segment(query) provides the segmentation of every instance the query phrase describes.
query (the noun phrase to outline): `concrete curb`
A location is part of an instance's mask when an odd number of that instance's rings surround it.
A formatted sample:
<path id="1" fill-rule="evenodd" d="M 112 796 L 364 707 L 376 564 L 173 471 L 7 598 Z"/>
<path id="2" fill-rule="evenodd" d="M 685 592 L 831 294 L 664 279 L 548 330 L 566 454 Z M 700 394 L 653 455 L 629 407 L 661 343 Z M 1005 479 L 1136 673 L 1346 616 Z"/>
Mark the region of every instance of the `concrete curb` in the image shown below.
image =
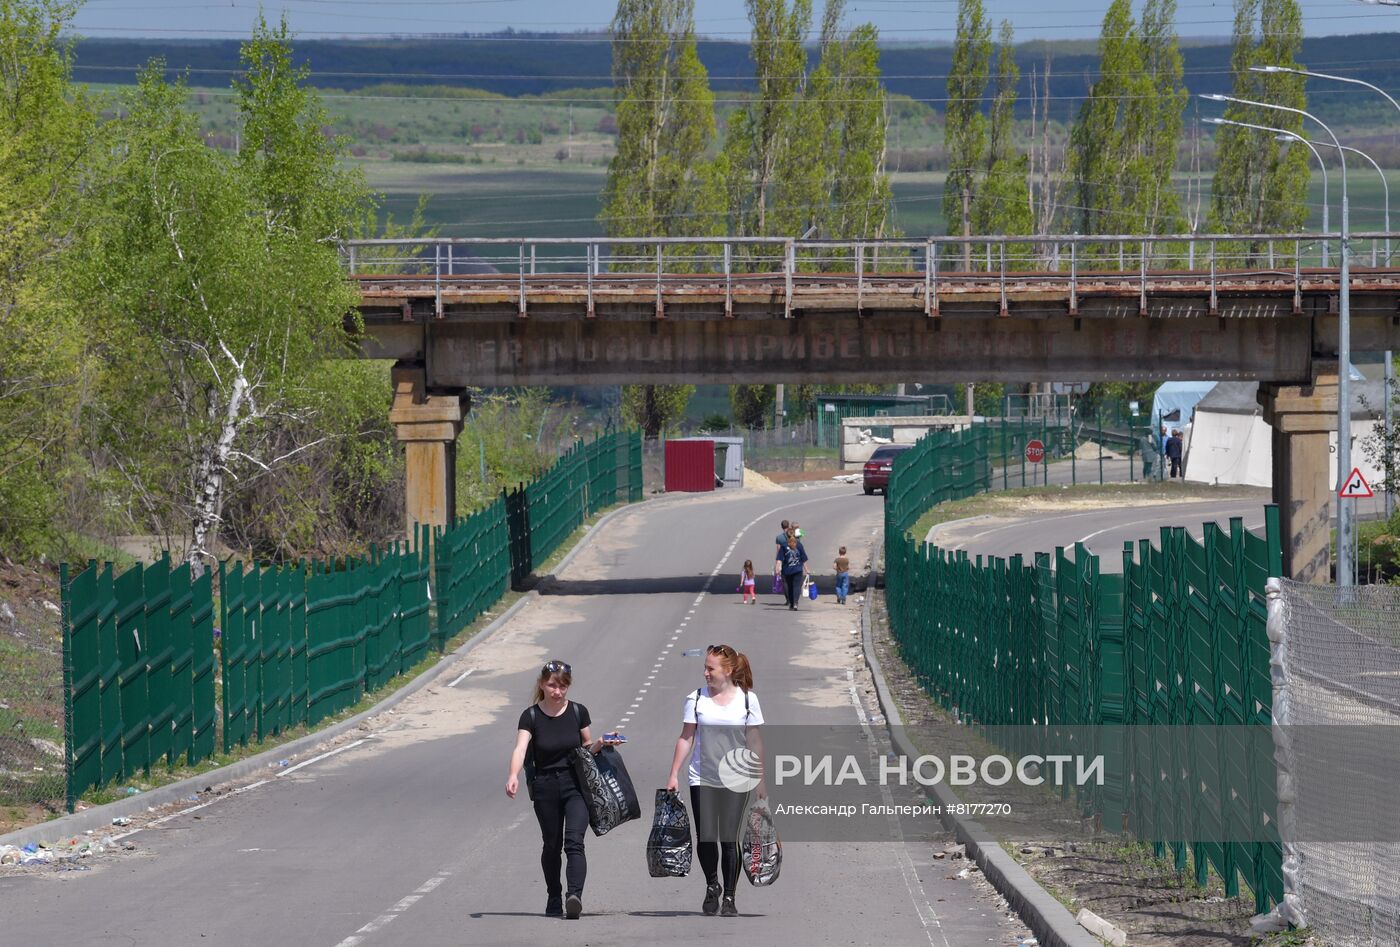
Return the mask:
<path id="1" fill-rule="evenodd" d="M 148 810 L 186 799 L 210 786 L 217 790 L 232 782 L 257 773 L 267 773 L 274 777 L 282 770 L 268 770 L 273 763 L 301 755 L 353 730 L 365 721 L 394 707 L 441 676 L 462 656 L 493 634 L 537 598 L 539 593 L 532 589 L 481 630 L 413 679 L 366 710 L 354 716 L 242 760 L 174 783 L 77 812 L 0 836 L 0 843 L 22 847 L 30 843 L 46 843 L 110 827 L 113 819 L 141 815 Z M 562 571 L 608 521 L 618 515 L 639 505 L 629 503 L 611 511 L 599 519 L 554 567 L 552 575 Z"/>
<path id="2" fill-rule="evenodd" d="M 942 782 L 929 788 L 941 808 L 940 821 L 966 849 L 968 855 L 1045 947 L 1101 947 L 1100 940 L 1081 927 L 1070 912 L 1031 877 L 980 823 L 951 814 L 948 807 L 961 805 L 960 799 Z M 872 567 L 866 579 L 867 592 L 861 614 L 862 645 L 892 742 L 899 753 L 911 758 L 921 755 L 905 735 L 898 707 L 884 677 L 873 643 L 870 618 L 877 571 Z"/>
<path id="3" fill-rule="evenodd" d="M 971 522 L 978 520 L 991 518 L 991 514 L 980 514 L 972 516 L 960 518 L 939 523 L 930 528 L 926 536 L 923 541 L 928 544 L 936 545 L 935 538 L 937 533 L 944 528 L 959 524 Z"/>

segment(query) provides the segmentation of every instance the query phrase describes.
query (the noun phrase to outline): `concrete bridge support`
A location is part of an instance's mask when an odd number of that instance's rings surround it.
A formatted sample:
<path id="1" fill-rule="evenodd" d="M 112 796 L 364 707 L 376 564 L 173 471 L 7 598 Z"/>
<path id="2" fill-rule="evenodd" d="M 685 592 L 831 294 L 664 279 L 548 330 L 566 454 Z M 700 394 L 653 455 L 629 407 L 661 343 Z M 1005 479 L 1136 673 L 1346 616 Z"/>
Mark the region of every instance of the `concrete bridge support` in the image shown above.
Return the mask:
<path id="1" fill-rule="evenodd" d="M 470 404 L 469 397 L 458 389 L 430 392 L 427 387 L 425 366 L 420 362 L 398 361 L 392 369 L 393 399 L 389 419 L 395 426 L 397 439 L 406 448 L 406 525 L 409 538 L 413 540 L 416 525 L 443 526 L 455 520 L 455 468 L 456 442 Z"/>
<path id="2" fill-rule="evenodd" d="M 1273 499 L 1280 511 L 1285 575 L 1299 581 L 1321 584 L 1330 582 L 1330 547 L 1332 500 L 1329 477 L 1334 463 L 1328 436 L 1337 429 L 1338 381 L 1336 364 L 1315 366 L 1314 381 L 1309 385 L 1260 384 L 1258 396 L 1264 419 L 1273 430 Z"/>

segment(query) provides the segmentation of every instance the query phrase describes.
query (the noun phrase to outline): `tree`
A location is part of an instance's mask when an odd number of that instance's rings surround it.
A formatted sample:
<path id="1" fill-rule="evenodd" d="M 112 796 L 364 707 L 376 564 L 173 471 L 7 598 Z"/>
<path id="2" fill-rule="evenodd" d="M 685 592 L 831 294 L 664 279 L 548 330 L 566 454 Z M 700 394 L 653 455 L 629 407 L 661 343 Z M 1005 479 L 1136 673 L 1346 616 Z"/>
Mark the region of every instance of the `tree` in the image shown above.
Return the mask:
<path id="1" fill-rule="evenodd" d="M 732 415 L 739 426 L 751 429 L 762 429 L 773 415 L 775 400 L 775 389 L 773 385 L 751 384 L 730 385 L 729 394 Z"/>
<path id="2" fill-rule="evenodd" d="M 647 439 L 657 439 L 683 414 L 695 389 L 695 385 L 635 385 L 623 387 L 622 416 L 629 422 L 640 427 Z"/>
<path id="3" fill-rule="evenodd" d="M 617 152 L 610 163 L 600 216 L 610 236 L 633 237 L 695 236 L 717 234 L 723 226 L 723 166 L 705 157 L 717 130 L 707 73 L 696 52 L 692 0 L 620 0 L 612 25 L 613 70 L 618 129 Z M 623 393 L 624 409 L 654 438 L 682 414 L 695 387 L 684 385 L 656 386 L 626 386 Z M 670 269 L 684 269 L 694 250 L 681 247 L 672 251 L 678 259 Z M 619 255 L 635 254 L 638 248 L 618 247 Z"/>
<path id="4" fill-rule="evenodd" d="M 1003 21 L 997 50 L 995 95 L 988 125 L 985 177 L 977 192 L 972 214 L 974 233 L 997 235 L 1031 234 L 1034 227 L 1029 190 L 1029 157 L 1016 149 L 1014 116 L 1020 72 L 1015 61 L 1014 33 L 1010 21 Z"/>
<path id="5" fill-rule="evenodd" d="M 812 0 L 775 0 L 745 0 L 753 30 L 750 51 L 755 64 L 757 94 L 750 104 L 735 111 L 730 119 L 724 152 L 728 177 L 728 202 L 731 233 L 755 236 L 781 235 L 800 236 L 780 231 L 768 215 L 777 169 L 794 141 L 799 95 L 805 77 L 807 56 L 803 43 L 811 25 Z"/>
<path id="6" fill-rule="evenodd" d="M 1271 133 L 1224 125 L 1216 133 L 1216 169 L 1212 184 L 1211 228 L 1228 233 L 1298 232 L 1307 219 L 1306 193 L 1311 171 L 1311 155 L 1303 145 L 1283 147 Z M 1302 39 L 1301 14 L 1296 0 L 1236 0 L 1232 57 L 1233 95 L 1238 98 L 1269 102 L 1297 109 L 1306 109 L 1305 77 L 1281 73 L 1251 73 L 1251 65 L 1295 66 Z M 1304 118 L 1292 113 L 1231 103 L 1226 106 L 1225 117 L 1231 120 L 1279 128 L 1301 134 Z"/>
<path id="7" fill-rule="evenodd" d="M 71 83 L 70 48 L 61 35 L 79 4 L 70 2 L 0 0 L 0 547 L 15 553 L 32 553 L 54 538 L 54 522 L 64 505 L 64 484 L 70 472 L 78 401 L 86 348 L 80 314 L 85 311 L 64 275 L 76 247 L 85 239 L 80 193 L 90 170 L 97 130 L 96 104 Z"/>
<path id="8" fill-rule="evenodd" d="M 133 498 L 149 522 L 170 536 L 184 535 L 192 565 L 211 554 L 230 495 L 318 443 L 279 444 L 272 434 L 307 419 L 311 376 L 325 357 L 346 354 L 345 319 L 355 312 L 357 294 L 343 277 L 334 241 L 363 217 L 369 194 L 358 174 L 337 166 L 343 143 L 321 132 L 328 122 L 316 95 L 304 87 L 306 70 L 291 67 L 290 39 L 285 22 L 274 30 L 260 20 L 243 51 L 246 73 L 236 84 L 246 147 L 234 158 L 206 146 L 191 114 L 184 107 L 185 87 L 164 82 L 158 61 L 143 71 L 113 135 L 115 166 L 93 262 L 94 291 L 108 316 L 106 409 L 100 420 L 110 452 Z"/>
<path id="9" fill-rule="evenodd" d="M 1156 235 L 1180 230 L 1180 203 L 1170 182 L 1186 97 L 1181 87 L 1181 59 L 1173 24 L 1176 0 L 1147 0 L 1140 25 L 1132 20 L 1130 0 L 1114 0 L 1104 18 L 1100 41 L 1100 76 L 1092 85 L 1071 134 L 1069 160 L 1079 232 L 1087 234 L 1143 233 Z"/>
<path id="10" fill-rule="evenodd" d="M 991 53 L 991 28 L 982 0 L 959 0 L 956 39 L 947 85 L 949 99 L 945 113 L 945 149 L 949 166 L 943 196 L 943 214 L 950 235 L 972 236 L 973 232 L 973 209 L 976 198 L 977 175 L 987 149 L 987 120 L 981 109 L 988 78 Z M 963 269 L 971 269 L 971 243 L 963 244 Z"/>

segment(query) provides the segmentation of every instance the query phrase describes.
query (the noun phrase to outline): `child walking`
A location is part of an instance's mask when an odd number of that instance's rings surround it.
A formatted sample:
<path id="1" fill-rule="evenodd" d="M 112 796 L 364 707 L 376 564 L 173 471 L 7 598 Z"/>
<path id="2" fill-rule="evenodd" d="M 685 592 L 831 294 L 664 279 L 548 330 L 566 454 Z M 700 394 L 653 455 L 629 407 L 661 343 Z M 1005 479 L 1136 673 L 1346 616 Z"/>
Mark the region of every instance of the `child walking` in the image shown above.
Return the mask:
<path id="1" fill-rule="evenodd" d="M 743 570 L 740 579 L 740 590 L 743 595 L 744 604 L 756 604 L 755 577 L 752 560 L 746 560 L 743 566 Z"/>
<path id="2" fill-rule="evenodd" d="M 848 596 L 850 582 L 849 569 L 849 561 L 846 546 L 840 546 L 838 557 L 834 561 L 836 576 L 836 596 L 837 604 L 844 605 Z"/>

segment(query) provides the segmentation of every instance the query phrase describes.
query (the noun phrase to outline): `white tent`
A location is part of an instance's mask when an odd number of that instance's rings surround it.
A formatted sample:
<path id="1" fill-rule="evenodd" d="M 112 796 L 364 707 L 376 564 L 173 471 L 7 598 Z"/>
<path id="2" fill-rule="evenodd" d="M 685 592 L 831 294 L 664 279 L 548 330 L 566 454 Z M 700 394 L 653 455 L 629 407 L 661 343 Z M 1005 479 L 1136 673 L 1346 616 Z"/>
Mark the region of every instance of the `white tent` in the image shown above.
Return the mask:
<path id="1" fill-rule="evenodd" d="M 1264 486 L 1272 486 L 1272 429 L 1264 421 L 1257 400 L 1257 383 L 1221 382 L 1195 405 L 1195 416 L 1186 445 L 1185 479 L 1191 482 Z M 1362 446 L 1374 433 L 1383 404 L 1383 382 L 1360 381 L 1352 383 L 1352 460 L 1374 489 L 1383 479 L 1383 473 L 1371 462 Z M 1329 469 L 1329 489 L 1336 489 L 1336 469 L 1333 463 Z M 1330 436 L 1335 458 L 1336 432 Z"/>

